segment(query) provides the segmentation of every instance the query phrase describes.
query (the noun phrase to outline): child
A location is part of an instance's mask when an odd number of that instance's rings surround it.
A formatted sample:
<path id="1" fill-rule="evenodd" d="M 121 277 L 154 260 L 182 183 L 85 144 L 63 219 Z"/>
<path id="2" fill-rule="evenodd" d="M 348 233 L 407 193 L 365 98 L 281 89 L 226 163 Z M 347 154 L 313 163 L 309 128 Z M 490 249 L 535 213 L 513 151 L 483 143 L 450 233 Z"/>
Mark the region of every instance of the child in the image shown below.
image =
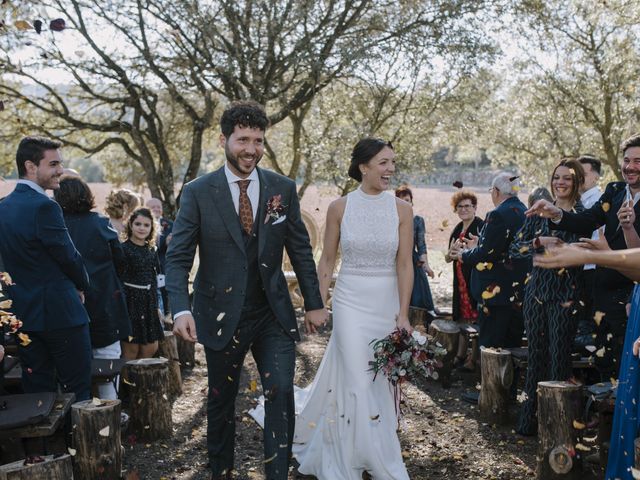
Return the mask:
<path id="1" fill-rule="evenodd" d="M 153 357 L 158 347 L 158 340 L 162 339 L 164 335 L 159 315 L 157 297 L 157 276 L 160 272 L 159 264 L 155 244 L 155 222 L 149 208 L 141 207 L 134 210 L 127 221 L 124 232 L 126 240 L 122 245 L 126 258 L 125 266 L 121 274 L 132 328 L 132 336 L 128 341 L 121 341 L 123 357 L 130 360 L 135 359 Z"/>

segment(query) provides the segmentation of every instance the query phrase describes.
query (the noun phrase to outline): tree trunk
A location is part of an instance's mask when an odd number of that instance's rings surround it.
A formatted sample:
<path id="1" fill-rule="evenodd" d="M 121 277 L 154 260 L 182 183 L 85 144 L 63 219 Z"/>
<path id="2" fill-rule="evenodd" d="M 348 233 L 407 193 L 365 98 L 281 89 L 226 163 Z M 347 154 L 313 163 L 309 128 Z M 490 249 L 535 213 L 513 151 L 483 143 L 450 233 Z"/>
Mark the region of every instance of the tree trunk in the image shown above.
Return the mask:
<path id="1" fill-rule="evenodd" d="M 457 323 L 445 320 L 433 320 L 429 326 L 429 334 L 433 336 L 435 341 L 441 344 L 447 351 L 446 355 L 442 359 L 443 365 L 439 372 L 442 385 L 445 389 L 451 387 L 451 372 L 453 368 L 453 362 L 458 350 L 458 344 L 460 333 L 460 329 Z"/>
<path id="2" fill-rule="evenodd" d="M 410 324 L 414 327 L 419 325 L 427 327 L 428 323 L 427 322 L 427 315 L 428 313 L 426 309 L 418 307 L 409 307 L 409 318 Z"/>
<path id="3" fill-rule="evenodd" d="M 164 358 L 150 358 L 128 361 L 126 371 L 123 375 L 129 387 L 130 395 L 130 424 L 133 432 L 140 440 L 153 441 L 162 438 L 169 438 L 172 434 L 172 426 L 171 405 L 169 397 L 169 361 Z"/>
<path id="4" fill-rule="evenodd" d="M 74 462 L 74 479 L 79 480 L 107 480 L 119 478 L 121 474 L 122 462 L 121 433 L 120 422 L 121 400 L 88 400 L 75 403 L 72 407 L 73 442 L 75 451 Z"/>
<path id="5" fill-rule="evenodd" d="M 538 382 L 538 414 L 539 436 L 536 475 L 537 480 L 572 479 L 578 479 L 582 476 L 581 459 L 575 455 L 576 437 L 576 431 L 573 425 L 574 420 L 579 420 L 582 416 L 582 386 L 566 382 L 554 381 Z"/>
<path id="6" fill-rule="evenodd" d="M 182 369 L 193 369 L 195 365 L 195 342 L 191 342 L 186 340 L 179 336 L 175 336 L 176 340 L 178 353 L 179 362 Z"/>
<path id="7" fill-rule="evenodd" d="M 508 422 L 509 418 L 508 406 L 511 392 L 511 385 L 514 380 L 513 365 L 511 357 L 511 353 L 507 350 L 481 347 L 481 389 L 479 399 L 479 408 L 481 416 L 493 424 L 504 424 Z"/>
<path id="8" fill-rule="evenodd" d="M 48 455 L 44 457 L 44 462 L 25 465 L 23 460 L 0 466 L 0 480 L 24 480 L 47 479 L 73 479 L 73 466 L 71 456 L 67 454 L 60 456 Z M 120 478 L 120 472 L 118 472 L 118 476 L 113 478 Z"/>
<path id="9" fill-rule="evenodd" d="M 169 392 L 171 400 L 175 400 L 178 396 L 182 394 L 182 382 L 176 336 L 171 331 L 164 331 L 164 339 L 159 342 L 158 347 L 158 356 L 166 358 L 169 362 L 168 364 L 169 376 Z"/>

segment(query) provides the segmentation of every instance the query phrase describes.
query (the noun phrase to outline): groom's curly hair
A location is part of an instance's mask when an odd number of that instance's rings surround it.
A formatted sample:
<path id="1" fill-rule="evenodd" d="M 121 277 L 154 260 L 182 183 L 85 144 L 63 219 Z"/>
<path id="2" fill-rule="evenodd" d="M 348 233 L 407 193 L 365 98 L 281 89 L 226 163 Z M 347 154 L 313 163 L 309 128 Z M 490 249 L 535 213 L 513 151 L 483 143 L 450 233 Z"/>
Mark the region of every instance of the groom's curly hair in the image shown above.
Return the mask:
<path id="1" fill-rule="evenodd" d="M 233 132 L 236 126 L 244 127 L 255 128 L 265 131 L 269 123 L 264 107 L 257 102 L 250 100 L 233 101 L 223 112 L 220 122 L 221 131 L 224 136 L 228 138 Z"/>

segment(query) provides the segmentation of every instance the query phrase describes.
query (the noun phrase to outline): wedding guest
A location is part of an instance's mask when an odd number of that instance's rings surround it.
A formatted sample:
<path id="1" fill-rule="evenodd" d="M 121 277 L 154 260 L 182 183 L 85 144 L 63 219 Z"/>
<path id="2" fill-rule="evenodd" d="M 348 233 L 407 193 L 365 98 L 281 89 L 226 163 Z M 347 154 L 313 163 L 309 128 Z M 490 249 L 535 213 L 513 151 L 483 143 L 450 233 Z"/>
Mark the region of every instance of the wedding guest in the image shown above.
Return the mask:
<path id="1" fill-rule="evenodd" d="M 533 267 L 526 285 L 523 306 L 523 313 L 528 342 L 528 359 L 524 391 L 526 395 L 518 422 L 517 432 L 523 435 L 534 435 L 537 431 L 537 382 L 549 380 L 566 381 L 571 377 L 571 345 L 579 317 L 581 293 L 579 289 L 581 268 L 551 270 Z M 581 235 L 559 230 L 552 230 L 547 219 L 537 216 L 527 218 L 510 247 L 509 254 L 512 259 L 531 258 L 536 250 L 561 242 L 571 243 L 577 241 Z M 550 181 L 554 204 L 565 211 L 583 211 L 579 192 L 584 180 L 584 172 L 580 163 L 574 158 L 564 158 L 555 166 Z"/>
<path id="2" fill-rule="evenodd" d="M 132 191 L 128 189 L 119 189 L 117 190 L 112 190 L 106 198 L 106 204 L 104 209 L 112 225 L 118 233 L 121 239 L 124 234 L 125 224 L 128 217 L 140 204 L 140 198 Z"/>
<path id="3" fill-rule="evenodd" d="M 639 409 L 640 405 L 640 364 L 637 357 L 640 353 L 640 288 L 637 284 L 634 288 L 621 359 L 611 437 L 605 476 L 605 480 L 631 480 L 635 477 L 632 472 L 634 466 L 634 443 L 640 427 Z M 546 268 L 567 268 L 591 263 L 603 267 L 615 269 L 636 282 L 640 281 L 640 248 L 625 250 L 588 250 L 574 244 L 548 248 L 543 255 L 535 255 L 534 266 Z M 600 246 L 607 248 L 606 242 L 600 241 Z"/>
<path id="4" fill-rule="evenodd" d="M 157 253 L 160 265 L 161 275 L 158 283 L 159 291 L 158 289 L 159 296 L 158 299 L 160 309 L 166 316 L 170 311 L 167 292 L 164 283 L 164 279 L 167 248 L 171 238 L 171 234 L 173 227 L 173 222 L 163 216 L 163 209 L 162 202 L 157 198 L 151 198 L 146 203 L 146 205 L 152 213 L 157 223 L 157 237 L 156 241 L 157 249 Z"/>
<path id="5" fill-rule="evenodd" d="M 521 313 L 522 291 L 525 277 L 530 269 L 530 262 L 524 258 L 511 260 L 508 256 L 508 249 L 525 219 L 524 212 L 526 208 L 518 198 L 519 187 L 518 176 L 502 172 L 495 177 L 489 190 L 495 209 L 488 213 L 478 239 L 465 242 L 466 248 L 458 247 L 449 252 L 452 258 L 472 267 L 471 282 L 471 293 L 478 303 L 479 345 L 487 347 L 520 347 L 524 327 Z"/>
<path id="6" fill-rule="evenodd" d="M 586 230 L 591 231 L 605 225 L 604 235 L 611 249 L 616 250 L 640 246 L 640 224 L 637 220 L 640 213 L 638 202 L 640 198 L 640 133 L 627 139 L 621 144 L 622 157 L 621 170 L 624 181 L 609 183 L 601 197 L 592 207 L 581 212 L 567 212 L 545 200 L 540 200 L 528 211 L 526 215 L 538 215 L 553 219 L 556 228 L 578 233 Z M 604 355 L 595 357 L 596 365 L 603 380 L 608 380 L 616 377 L 623 346 L 627 319 L 626 305 L 633 289 L 633 282 L 617 271 L 604 267 L 596 267 L 593 307 L 591 316 L 594 320 L 596 336 L 594 344 L 599 351 L 604 346 Z"/>
<path id="7" fill-rule="evenodd" d="M 12 311 L 23 323 L 22 332 L 28 335 L 31 343 L 18 345 L 18 353 L 22 366 L 22 385 L 25 393 L 56 392 L 59 384 L 64 392 L 74 392 L 78 401 L 90 398 L 91 376 L 91 348 L 87 313 L 83 305 L 85 291 L 89 290 L 89 280 L 81 257 L 69 236 L 60 206 L 46 195 L 46 189 L 57 190 L 64 167 L 59 142 L 43 137 L 25 137 L 20 142 L 16 155 L 16 161 L 19 178 L 15 190 L 0 202 L 0 253 L 5 267 L 13 278 L 13 284 L 3 286 L 13 302 Z"/>
<path id="8" fill-rule="evenodd" d="M 430 320 L 436 317 L 435 309 L 431 291 L 428 280 L 427 275 L 433 279 L 435 276 L 433 270 L 429 267 L 427 249 L 425 240 L 426 230 L 424 218 L 418 215 L 414 215 L 413 220 L 414 244 L 412 255 L 414 268 L 414 280 L 410 303 L 411 307 L 418 307 L 426 310 Z M 402 186 L 395 190 L 395 196 L 413 205 L 413 195 L 411 189 L 407 186 Z"/>
<path id="9" fill-rule="evenodd" d="M 102 359 L 119 359 L 121 355 L 120 340 L 126 340 L 132 333 L 122 284 L 118 277 L 118 270 L 124 268 L 124 254 L 117 233 L 106 217 L 91 211 L 95 206 L 94 196 L 86 182 L 79 177 L 73 176 L 63 176 L 60 181 L 60 188 L 54 191 L 54 197 L 62 209 L 66 226 L 76 248 L 82 256 L 90 281 L 90 287 L 85 292 L 85 305 L 90 321 L 89 326 L 93 358 Z M 117 399 L 116 389 L 111 381 L 98 386 L 99 397 L 105 399 Z"/>
<path id="10" fill-rule="evenodd" d="M 128 310 L 132 328 L 132 334 L 129 340 L 121 342 L 123 358 L 129 359 L 150 358 L 157 352 L 158 342 L 164 335 L 161 320 L 161 313 L 158 308 L 157 279 L 160 269 L 155 246 L 155 222 L 151 211 L 144 207 L 139 207 L 132 212 L 125 226 L 126 241 L 122 245 L 125 256 L 125 263 L 121 275 L 124 287 Z"/>
<path id="11" fill-rule="evenodd" d="M 593 303 L 595 283 L 595 270 L 596 266 L 592 263 L 584 266 L 581 285 L 582 297 L 582 314 L 578 324 L 577 334 L 574 340 L 574 350 L 581 353 L 588 353 L 585 349 L 585 347 L 593 344 L 593 336 L 595 329 L 595 325 L 593 319 Z M 602 192 L 598 185 L 601 173 L 601 161 L 592 155 L 583 155 L 577 158 L 582 165 L 585 173 L 585 182 L 581 189 L 581 196 L 580 200 L 585 209 L 591 208 L 601 197 Z M 598 230 L 595 230 L 592 234 L 592 239 L 597 240 L 599 235 Z"/>
<path id="12" fill-rule="evenodd" d="M 448 263 L 453 262 L 453 289 L 452 306 L 453 320 L 462 323 L 476 323 L 478 318 L 477 303 L 470 291 L 472 265 L 462 263 L 452 257 L 452 249 L 456 248 L 456 244 L 477 237 L 484 223 L 476 214 L 478 198 L 472 191 L 462 190 L 455 193 L 451 199 L 452 208 L 461 220 L 454 228 L 449 238 L 449 249 L 445 255 L 445 259 Z M 471 356 L 467 357 L 467 348 L 468 344 L 466 336 L 460 335 L 458 350 L 454 363 L 468 369 L 474 368 L 474 360 Z"/>

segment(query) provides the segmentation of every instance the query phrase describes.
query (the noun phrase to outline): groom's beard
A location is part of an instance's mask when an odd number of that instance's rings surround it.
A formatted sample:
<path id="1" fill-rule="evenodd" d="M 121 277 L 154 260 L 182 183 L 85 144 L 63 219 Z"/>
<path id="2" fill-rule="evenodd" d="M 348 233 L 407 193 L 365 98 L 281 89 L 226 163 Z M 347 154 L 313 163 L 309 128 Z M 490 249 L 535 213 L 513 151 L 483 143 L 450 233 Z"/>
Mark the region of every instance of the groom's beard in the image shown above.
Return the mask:
<path id="1" fill-rule="evenodd" d="M 229 150 L 227 146 L 225 146 L 225 153 L 226 159 L 237 171 L 247 175 L 251 173 L 255 168 L 260 161 L 263 156 L 254 155 L 250 157 L 245 155 L 244 154 L 243 158 L 252 158 L 251 166 L 241 165 L 240 161 L 239 161 L 237 156 L 233 155 Z"/>

